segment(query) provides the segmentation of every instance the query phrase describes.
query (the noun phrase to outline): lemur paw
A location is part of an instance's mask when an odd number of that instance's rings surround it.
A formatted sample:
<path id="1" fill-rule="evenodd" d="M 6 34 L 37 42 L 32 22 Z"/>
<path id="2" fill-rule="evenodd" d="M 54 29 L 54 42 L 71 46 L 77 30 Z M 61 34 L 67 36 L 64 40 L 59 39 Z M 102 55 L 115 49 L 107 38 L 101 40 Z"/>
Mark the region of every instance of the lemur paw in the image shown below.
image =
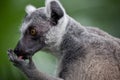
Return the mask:
<path id="1" fill-rule="evenodd" d="M 17 67 L 21 69 L 35 69 L 36 68 L 33 61 L 32 62 L 32 57 L 29 57 L 29 60 L 27 61 L 21 58 L 16 56 L 16 55 L 12 49 L 9 49 L 7 53 L 8 53 L 9 60 Z"/>
<path id="2" fill-rule="evenodd" d="M 21 66 L 26 64 L 25 60 L 22 59 L 17 57 L 15 53 L 14 53 L 12 49 L 9 49 L 7 53 L 8 53 L 9 60 L 16 66 L 20 66 L 21 64 Z"/>

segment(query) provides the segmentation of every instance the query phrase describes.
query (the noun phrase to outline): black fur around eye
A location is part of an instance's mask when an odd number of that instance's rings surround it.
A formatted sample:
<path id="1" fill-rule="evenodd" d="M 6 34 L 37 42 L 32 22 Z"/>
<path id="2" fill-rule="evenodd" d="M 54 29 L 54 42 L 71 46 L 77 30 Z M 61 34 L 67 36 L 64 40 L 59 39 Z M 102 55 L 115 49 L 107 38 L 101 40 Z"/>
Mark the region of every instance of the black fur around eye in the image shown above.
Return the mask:
<path id="1" fill-rule="evenodd" d="M 32 28 L 30 29 L 29 30 L 29 34 L 33 36 L 36 36 L 37 34 L 37 33 L 36 29 Z"/>

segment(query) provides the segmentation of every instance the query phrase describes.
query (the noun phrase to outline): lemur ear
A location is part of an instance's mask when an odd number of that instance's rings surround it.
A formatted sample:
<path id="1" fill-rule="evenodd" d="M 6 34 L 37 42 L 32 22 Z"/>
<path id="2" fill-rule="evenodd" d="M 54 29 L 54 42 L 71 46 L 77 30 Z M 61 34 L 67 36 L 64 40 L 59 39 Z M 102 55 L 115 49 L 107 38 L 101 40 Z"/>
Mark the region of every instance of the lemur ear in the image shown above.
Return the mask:
<path id="1" fill-rule="evenodd" d="M 58 0 L 46 0 L 46 5 L 45 3 L 46 7 L 46 14 L 49 18 L 50 16 L 51 21 L 53 25 L 57 25 L 59 19 L 63 17 L 65 15 L 65 11 L 61 4 Z"/>
<path id="2" fill-rule="evenodd" d="M 37 8 L 32 5 L 27 5 L 25 10 L 27 14 L 30 14 L 36 10 L 36 9 Z"/>

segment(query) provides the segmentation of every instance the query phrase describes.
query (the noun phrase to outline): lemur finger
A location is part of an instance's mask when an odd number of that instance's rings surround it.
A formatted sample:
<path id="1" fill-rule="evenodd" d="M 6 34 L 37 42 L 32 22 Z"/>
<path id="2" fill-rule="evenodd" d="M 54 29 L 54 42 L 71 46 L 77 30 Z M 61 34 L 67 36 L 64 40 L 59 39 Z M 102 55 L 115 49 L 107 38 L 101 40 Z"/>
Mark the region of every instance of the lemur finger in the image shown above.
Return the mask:
<path id="1" fill-rule="evenodd" d="M 31 68 L 35 68 L 35 65 L 32 59 L 32 56 L 29 56 L 29 65 L 33 67 Z"/>
<path id="2" fill-rule="evenodd" d="M 29 56 L 28 60 L 29 58 L 29 60 L 30 65 L 33 61 L 31 56 Z"/>
<path id="3" fill-rule="evenodd" d="M 14 63 L 20 63 L 24 61 L 18 58 L 17 57 L 11 48 L 10 50 L 9 48 L 8 52 L 9 60 Z"/>
<path id="4" fill-rule="evenodd" d="M 15 57 L 14 53 L 12 49 L 9 49 L 7 53 L 8 53 L 9 59 L 10 61 L 14 62 L 15 61 Z"/>

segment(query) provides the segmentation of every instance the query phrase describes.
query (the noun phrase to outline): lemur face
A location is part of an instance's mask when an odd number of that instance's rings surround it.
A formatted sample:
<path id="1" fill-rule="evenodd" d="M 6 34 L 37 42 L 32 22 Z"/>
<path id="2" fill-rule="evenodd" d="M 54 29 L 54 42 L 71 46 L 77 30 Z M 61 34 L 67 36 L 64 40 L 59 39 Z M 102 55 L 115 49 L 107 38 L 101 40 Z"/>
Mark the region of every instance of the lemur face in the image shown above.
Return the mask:
<path id="1" fill-rule="evenodd" d="M 27 59 L 28 57 L 33 55 L 36 52 L 40 50 L 48 45 L 50 44 L 48 43 L 54 43 L 54 41 L 58 41 L 53 38 L 57 38 L 59 37 L 55 37 L 60 35 L 61 33 L 59 29 L 63 30 L 63 28 L 61 27 L 65 21 L 64 20 L 64 16 L 65 12 L 62 8 L 61 4 L 56 0 L 46 0 L 46 6 L 41 8 L 36 9 L 35 7 L 31 6 L 30 5 L 26 7 L 27 16 L 25 18 L 22 24 L 21 31 L 21 38 L 18 43 L 14 51 L 18 57 L 22 57 L 23 59 Z M 57 32 L 56 30 L 57 28 Z M 59 32 L 60 34 L 58 34 Z"/>
<path id="2" fill-rule="evenodd" d="M 25 55 L 24 56 L 24 58 L 27 58 L 27 55 L 32 55 L 37 51 L 41 49 L 45 46 L 45 41 L 44 43 L 45 37 L 44 38 L 45 34 L 50 28 L 51 27 L 50 24 L 49 17 L 48 19 L 44 13 L 44 8 L 40 8 L 42 9 L 38 9 L 31 13 L 32 14 L 27 14 L 27 15 L 24 20 L 21 28 L 21 37 L 20 41 L 19 41 L 17 46 L 15 50 L 15 53 L 19 56 Z"/>

